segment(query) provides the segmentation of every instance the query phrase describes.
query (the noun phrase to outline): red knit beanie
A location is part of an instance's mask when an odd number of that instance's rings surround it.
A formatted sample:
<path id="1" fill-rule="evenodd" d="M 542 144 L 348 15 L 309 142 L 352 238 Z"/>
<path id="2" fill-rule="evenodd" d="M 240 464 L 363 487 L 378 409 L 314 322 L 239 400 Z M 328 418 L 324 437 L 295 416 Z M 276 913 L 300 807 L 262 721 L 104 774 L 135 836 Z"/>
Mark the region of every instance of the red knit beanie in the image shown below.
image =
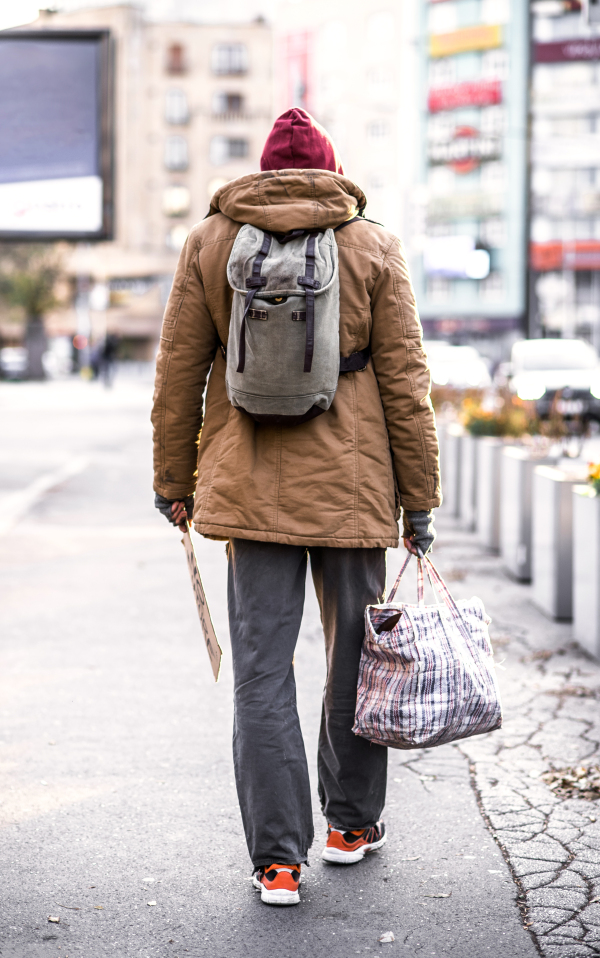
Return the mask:
<path id="1" fill-rule="evenodd" d="M 281 115 L 276 121 L 266 141 L 261 158 L 261 170 L 266 171 L 296 168 L 301 169 L 321 169 L 344 174 L 340 158 L 332 140 L 324 128 L 305 110 L 298 108 L 292 108 Z"/>

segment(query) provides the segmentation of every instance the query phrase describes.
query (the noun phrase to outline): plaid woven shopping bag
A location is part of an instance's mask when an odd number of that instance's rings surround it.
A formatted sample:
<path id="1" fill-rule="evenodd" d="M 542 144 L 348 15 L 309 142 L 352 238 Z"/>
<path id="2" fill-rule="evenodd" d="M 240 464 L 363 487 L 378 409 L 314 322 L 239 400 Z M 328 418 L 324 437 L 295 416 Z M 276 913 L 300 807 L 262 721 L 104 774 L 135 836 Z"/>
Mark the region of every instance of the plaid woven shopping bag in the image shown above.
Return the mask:
<path id="1" fill-rule="evenodd" d="M 427 748 L 501 728 L 502 713 L 488 630 L 490 621 L 479 598 L 455 601 L 429 558 L 418 559 L 417 605 L 392 601 L 410 559 L 409 555 L 385 604 L 367 606 L 365 613 L 366 632 L 361 655 L 354 733 L 375 743 L 401 749 Z M 434 605 L 424 605 L 424 569 L 443 601 Z"/>

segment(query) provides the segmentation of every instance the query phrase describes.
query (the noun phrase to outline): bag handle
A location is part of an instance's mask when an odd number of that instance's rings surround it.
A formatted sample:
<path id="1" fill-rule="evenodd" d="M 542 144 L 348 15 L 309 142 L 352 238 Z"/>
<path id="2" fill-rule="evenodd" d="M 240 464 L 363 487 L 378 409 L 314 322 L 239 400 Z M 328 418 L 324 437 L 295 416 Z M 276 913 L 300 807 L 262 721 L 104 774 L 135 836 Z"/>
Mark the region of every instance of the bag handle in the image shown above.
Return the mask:
<path id="1" fill-rule="evenodd" d="M 469 632 L 459 609 L 443 579 L 429 558 L 425 557 L 418 560 L 420 564 L 424 563 L 428 577 L 433 588 L 435 588 L 449 609 L 454 619 L 455 623 L 463 638 L 468 643 L 470 639 Z"/>
<path id="2" fill-rule="evenodd" d="M 464 639 L 468 642 L 470 638 L 468 630 L 456 603 L 444 581 L 430 559 L 426 557 L 417 557 L 417 599 L 420 607 L 424 607 L 424 570 L 426 571 L 431 584 L 441 597 L 453 616 L 456 625 Z M 401 580 L 412 557 L 412 553 L 409 553 L 398 575 L 393 587 L 387 596 L 386 603 L 392 602 L 395 596 Z"/>
<path id="3" fill-rule="evenodd" d="M 386 603 L 392 602 L 395 596 L 397 590 L 400 584 L 400 582 L 409 563 L 412 557 L 411 553 L 409 553 L 402 567 L 399 572 L 396 580 L 393 586 L 386 599 Z"/>
<path id="4" fill-rule="evenodd" d="M 422 563 L 422 559 L 418 558 L 417 577 L 417 593 L 418 603 L 420 607 L 424 607 L 424 576 Z M 393 601 L 403 575 L 413 554 L 409 553 L 386 600 L 387 603 Z"/>

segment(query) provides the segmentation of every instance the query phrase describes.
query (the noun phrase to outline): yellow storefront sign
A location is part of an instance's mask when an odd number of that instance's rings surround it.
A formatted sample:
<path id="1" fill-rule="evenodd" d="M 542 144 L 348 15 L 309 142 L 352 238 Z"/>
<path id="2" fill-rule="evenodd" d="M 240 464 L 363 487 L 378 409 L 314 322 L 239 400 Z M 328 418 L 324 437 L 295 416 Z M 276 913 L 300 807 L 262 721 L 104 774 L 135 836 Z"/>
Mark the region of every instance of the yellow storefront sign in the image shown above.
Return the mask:
<path id="1" fill-rule="evenodd" d="M 501 46 L 503 41 L 502 25 L 476 25 L 448 33 L 430 35 L 429 40 L 429 54 L 433 59 L 471 51 L 493 49 Z"/>

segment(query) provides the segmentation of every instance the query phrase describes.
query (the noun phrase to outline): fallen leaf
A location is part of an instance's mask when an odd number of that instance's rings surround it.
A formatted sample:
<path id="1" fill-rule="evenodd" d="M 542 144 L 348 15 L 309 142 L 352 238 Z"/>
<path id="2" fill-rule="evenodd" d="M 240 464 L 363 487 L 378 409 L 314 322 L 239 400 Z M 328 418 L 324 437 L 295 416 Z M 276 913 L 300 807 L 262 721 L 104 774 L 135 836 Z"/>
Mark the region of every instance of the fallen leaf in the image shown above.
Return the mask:
<path id="1" fill-rule="evenodd" d="M 580 797 L 592 801 L 600 798 L 600 766 L 596 765 L 587 767 L 583 766 L 552 769 L 541 776 L 543 781 L 559 796 L 566 798 Z"/>
<path id="2" fill-rule="evenodd" d="M 156 906 L 157 902 L 155 901 L 150 901 L 146 903 L 148 904 L 146 905 L 151 906 Z"/>
<path id="3" fill-rule="evenodd" d="M 439 894 L 434 894 L 426 895 L 423 897 L 430 898 L 437 898 L 435 899 L 447 898 L 451 897 L 451 893 L 437 893 Z"/>
<path id="4" fill-rule="evenodd" d="M 60 923 L 60 917 L 52 916 L 49 915 L 47 920 L 51 923 Z"/>
<path id="5" fill-rule="evenodd" d="M 380 937 L 378 939 L 379 942 L 384 943 L 391 943 L 395 941 L 394 933 L 390 931 L 385 933 Z"/>

